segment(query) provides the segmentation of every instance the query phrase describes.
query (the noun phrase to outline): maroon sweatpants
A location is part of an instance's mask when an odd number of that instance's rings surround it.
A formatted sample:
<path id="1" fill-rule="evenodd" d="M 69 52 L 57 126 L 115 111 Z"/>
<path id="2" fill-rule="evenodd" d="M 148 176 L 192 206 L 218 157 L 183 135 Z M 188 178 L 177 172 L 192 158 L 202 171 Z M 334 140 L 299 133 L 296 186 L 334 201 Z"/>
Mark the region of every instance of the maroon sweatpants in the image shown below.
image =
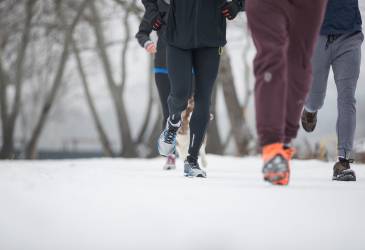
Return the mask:
<path id="1" fill-rule="evenodd" d="M 326 6 L 328 0 L 246 0 L 246 10 L 249 24 L 257 51 L 256 57 L 254 61 L 254 72 L 256 77 L 255 92 L 255 98 L 257 129 L 261 146 L 276 143 L 288 143 L 297 135 L 300 117 L 306 96 L 310 88 L 312 75 L 310 62 Z"/>

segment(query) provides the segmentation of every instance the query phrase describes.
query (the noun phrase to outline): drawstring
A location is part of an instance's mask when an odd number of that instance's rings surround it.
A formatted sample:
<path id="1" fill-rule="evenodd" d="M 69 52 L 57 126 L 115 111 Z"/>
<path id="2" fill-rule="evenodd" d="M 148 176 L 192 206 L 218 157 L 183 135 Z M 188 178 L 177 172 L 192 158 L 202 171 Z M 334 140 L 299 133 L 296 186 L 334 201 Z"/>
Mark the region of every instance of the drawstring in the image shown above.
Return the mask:
<path id="1" fill-rule="evenodd" d="M 336 41 L 341 35 L 342 37 L 342 34 L 331 34 L 327 36 L 327 40 L 325 48 L 326 48 L 326 50 L 328 49 L 330 45 Z"/>

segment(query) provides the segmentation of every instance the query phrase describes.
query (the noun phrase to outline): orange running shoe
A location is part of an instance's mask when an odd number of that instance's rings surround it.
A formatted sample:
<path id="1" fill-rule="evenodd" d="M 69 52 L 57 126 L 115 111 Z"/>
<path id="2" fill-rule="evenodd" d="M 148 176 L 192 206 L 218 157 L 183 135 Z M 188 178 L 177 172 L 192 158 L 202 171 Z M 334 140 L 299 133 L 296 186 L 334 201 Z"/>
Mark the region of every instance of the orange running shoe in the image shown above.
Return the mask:
<path id="1" fill-rule="evenodd" d="M 290 177 L 290 161 L 294 153 L 294 148 L 285 148 L 282 143 L 276 143 L 264 146 L 262 153 L 264 163 L 263 170 L 264 180 L 269 182 L 275 185 L 288 185 Z"/>

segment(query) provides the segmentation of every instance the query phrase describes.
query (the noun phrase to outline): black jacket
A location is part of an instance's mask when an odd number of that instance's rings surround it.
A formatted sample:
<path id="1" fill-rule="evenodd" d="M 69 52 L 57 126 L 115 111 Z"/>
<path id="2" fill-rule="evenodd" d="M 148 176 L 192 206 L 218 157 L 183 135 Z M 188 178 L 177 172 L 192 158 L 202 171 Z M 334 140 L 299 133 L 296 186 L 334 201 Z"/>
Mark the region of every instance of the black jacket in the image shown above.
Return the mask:
<path id="1" fill-rule="evenodd" d="M 329 0 L 325 17 L 324 22 L 321 29 L 321 35 L 339 34 L 346 33 L 350 33 L 362 30 L 362 23 L 361 14 L 359 8 L 358 0 Z"/>
<path id="2" fill-rule="evenodd" d="M 146 42 L 151 41 L 150 36 L 151 32 L 153 31 L 150 23 L 153 18 L 158 14 L 163 17 L 164 21 L 166 24 L 170 5 L 169 7 L 168 0 L 157 0 L 157 9 L 146 8 L 143 18 L 140 24 L 139 29 L 135 37 L 136 37 L 140 45 L 143 47 L 145 46 Z M 157 46 L 157 54 L 156 52 L 155 57 L 154 64 L 155 62 L 155 67 L 160 68 L 166 68 L 166 44 L 164 36 L 166 31 L 166 25 L 163 25 L 161 29 L 157 33 L 158 37 Z"/>
<path id="3" fill-rule="evenodd" d="M 190 49 L 206 47 L 223 47 L 226 43 L 226 20 L 221 12 L 221 8 L 226 2 L 226 0 L 171 0 L 170 6 L 170 10 L 167 22 L 166 40 L 169 45 L 183 49 Z M 157 0 L 142 0 L 146 10 L 150 10 L 151 15 L 149 20 L 153 20 L 157 12 Z M 243 0 L 235 0 L 242 5 Z"/>

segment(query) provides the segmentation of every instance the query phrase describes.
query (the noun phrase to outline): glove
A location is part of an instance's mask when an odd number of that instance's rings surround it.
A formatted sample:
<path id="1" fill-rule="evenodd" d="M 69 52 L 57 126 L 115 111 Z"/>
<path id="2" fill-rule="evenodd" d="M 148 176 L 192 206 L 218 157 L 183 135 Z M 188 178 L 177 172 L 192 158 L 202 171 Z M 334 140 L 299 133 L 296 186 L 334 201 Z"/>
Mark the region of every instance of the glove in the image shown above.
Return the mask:
<path id="1" fill-rule="evenodd" d="M 226 2 L 221 8 L 221 14 L 229 20 L 233 20 L 237 15 L 242 8 L 237 1 L 234 0 L 230 2 Z"/>
<path id="2" fill-rule="evenodd" d="M 156 14 L 156 17 L 152 19 L 151 23 L 152 29 L 156 31 L 160 30 L 163 24 L 165 24 L 161 16 L 160 15 L 159 13 L 157 16 Z"/>

